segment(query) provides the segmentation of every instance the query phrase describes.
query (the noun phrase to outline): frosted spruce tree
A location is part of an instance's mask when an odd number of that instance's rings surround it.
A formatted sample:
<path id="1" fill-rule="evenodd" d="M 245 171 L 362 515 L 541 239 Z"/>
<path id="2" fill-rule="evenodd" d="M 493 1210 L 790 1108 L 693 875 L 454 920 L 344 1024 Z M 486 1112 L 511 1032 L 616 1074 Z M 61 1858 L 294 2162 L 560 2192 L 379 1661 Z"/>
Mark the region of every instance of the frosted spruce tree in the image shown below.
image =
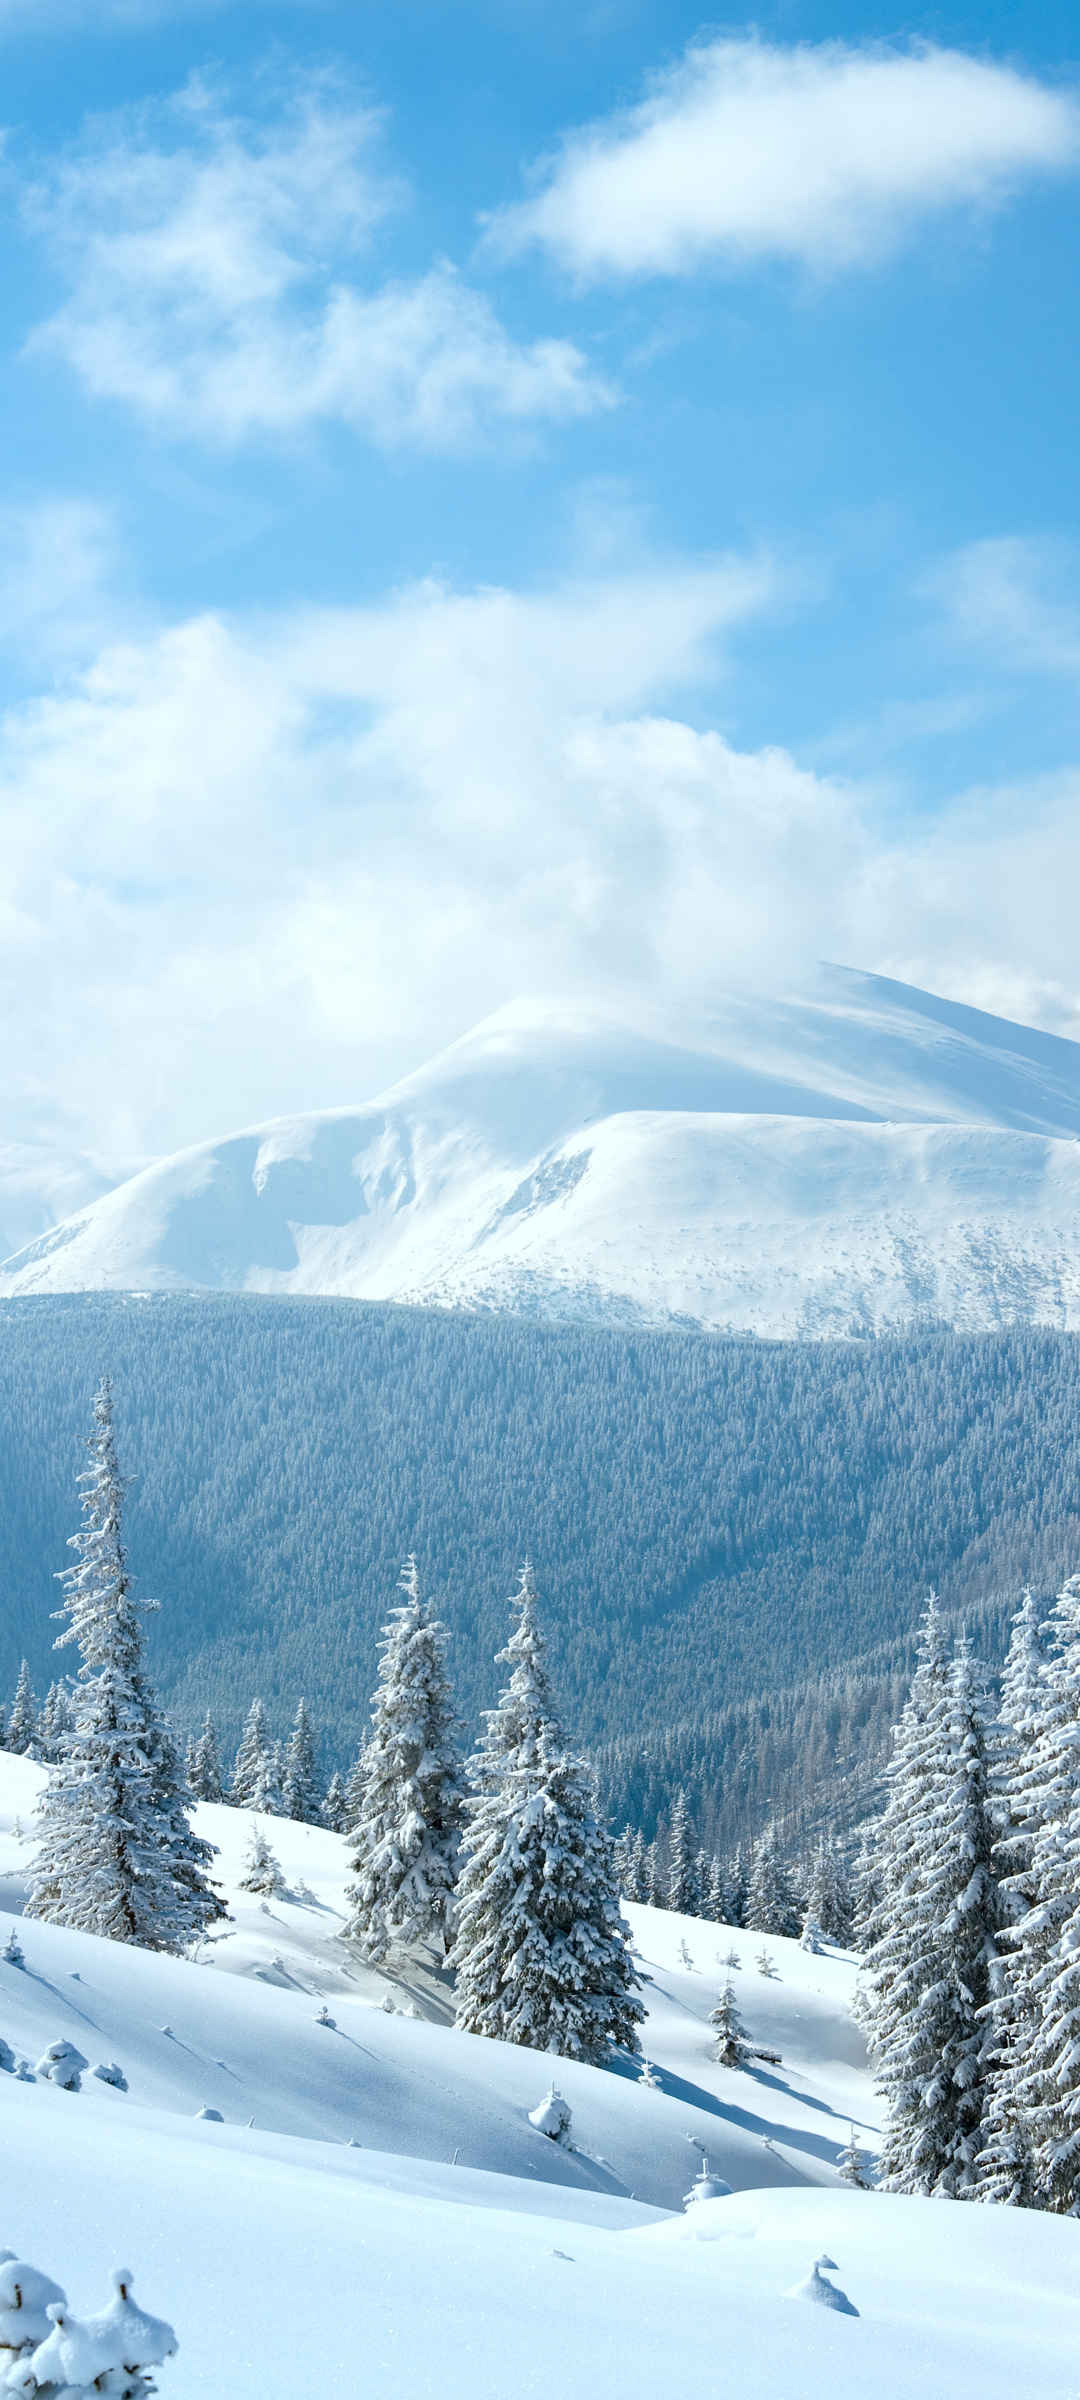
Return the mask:
<path id="1" fill-rule="evenodd" d="M 276 1789 L 274 1752 L 262 1699 L 256 1698 L 251 1704 L 236 1755 L 229 1797 L 232 1805 L 272 1813 Z"/>
<path id="2" fill-rule="evenodd" d="M 729 1977 L 717 2004 L 709 2014 L 709 2023 L 713 2030 L 714 2038 L 713 2059 L 730 2068 L 743 2068 L 750 2062 L 751 2052 L 746 2036 L 746 2031 L 737 2003 L 732 1983 Z"/>
<path id="3" fill-rule="evenodd" d="M 908 1871 L 895 1904 L 889 1942 L 888 1971 L 869 2010 L 868 2033 L 877 2079 L 888 2109 L 879 2180 L 884 2190 L 972 2197 L 982 2147 L 987 2075 L 986 2014 L 1002 1909 L 993 1868 L 994 1821 L 980 1678 L 964 1644 L 928 1711 L 920 1740 L 922 1767 L 911 1823 Z"/>
<path id="4" fill-rule="evenodd" d="M 38 1806 L 39 1847 L 26 1914 L 155 1949 L 178 1950 L 221 1910 L 203 1872 L 211 1852 L 191 1834 L 178 1797 L 175 1754 L 142 1669 L 140 1616 L 148 1603 L 136 1603 L 121 1537 L 123 1487 L 115 1450 L 110 1385 L 105 1380 L 95 1396 L 88 1466 L 81 1476 L 83 1525 L 70 1541 L 77 1561 L 60 1576 L 66 1594 L 59 1616 L 67 1622 L 56 1646 L 76 1643 L 82 1656 L 73 1698 L 74 1723 Z"/>
<path id="5" fill-rule="evenodd" d="M 346 1933 L 373 1963 L 380 1963 L 394 1947 L 433 1943 L 444 1953 L 450 1948 L 464 1790 L 455 1739 L 456 1727 L 446 1670 L 447 1633 L 420 1594 L 415 1558 L 408 1558 L 400 1580 L 401 1599 L 384 1628 L 380 1643 L 380 1676 L 373 1703 L 358 1815 L 349 1828 L 354 1874 Z"/>
<path id="6" fill-rule="evenodd" d="M 282 1783 L 283 1814 L 293 1820 L 317 1824 L 321 1815 L 322 1792 L 315 1759 L 315 1738 L 305 1700 L 300 1698 L 285 1755 Z"/>
<path id="7" fill-rule="evenodd" d="M 936 1592 L 930 1591 L 920 1623 L 912 1685 L 893 1738 L 892 1752 L 886 1772 L 886 1802 L 877 1824 L 866 1827 L 860 1855 L 858 1918 L 864 1952 L 864 1967 L 857 1990 L 855 2013 L 870 2038 L 885 2047 L 889 2038 L 891 1989 L 898 1976 L 904 1980 L 906 1997 L 910 2000 L 914 1955 L 910 1941 L 914 1904 L 921 1887 L 923 1856 L 915 1830 L 926 1809 L 940 1757 L 938 1714 L 948 1688 L 949 1662 L 945 1629 Z"/>
<path id="8" fill-rule="evenodd" d="M 209 1710 L 205 1716 L 200 1734 L 194 1744 L 189 1780 L 193 1796 L 202 1802 L 221 1803 L 225 1797 L 217 1732 Z"/>
<path id="9" fill-rule="evenodd" d="M 780 1936 L 798 1936 L 801 1925 L 801 1914 L 790 1863 L 778 1825 L 771 1820 L 754 1846 L 745 1907 L 745 1923 L 748 1928 Z"/>
<path id="10" fill-rule="evenodd" d="M 339 1771 L 335 1770 L 330 1779 L 322 1806 L 321 1821 L 326 1828 L 338 1834 L 344 1834 L 347 1829 L 345 1786 L 344 1780 Z"/>
<path id="11" fill-rule="evenodd" d="M 696 1915 L 699 1901 L 694 1865 L 695 1846 L 693 1842 L 685 1790 L 681 1786 L 676 1793 L 671 1816 L 668 1843 L 668 1864 L 666 1905 L 672 1912 Z"/>
<path id="12" fill-rule="evenodd" d="M 840 1944 L 847 1944 L 851 1938 L 853 1905 L 850 1883 L 834 1838 L 827 1834 L 819 1839 L 812 1854 L 807 1888 L 806 1911 L 827 1939 Z"/>
<path id="13" fill-rule="evenodd" d="M 1080 1834 L 1080 1577 L 1071 1577 L 1060 1591 L 1049 1619 L 1049 1654 L 1040 1674 L 1038 1703 L 1032 1696 L 1025 1763 L 1018 1765 L 1013 1790 L 1012 1829 L 1021 1833 L 1021 1866 L 1008 1885 L 1025 1912 L 1005 1928 L 1002 1988 L 991 2014 L 994 2069 L 979 2195 L 1072 2214 L 1080 2213 Z"/>
<path id="14" fill-rule="evenodd" d="M 499 1660 L 512 1670 L 499 1703 L 486 1717 L 484 1742 L 473 1764 L 476 1796 L 470 1801 L 458 1901 L 458 1931 L 452 1959 L 458 1978 L 458 2028 L 601 2064 L 613 2047 L 636 2052 L 643 2009 L 629 1952 L 629 1931 L 621 1916 L 611 1840 L 598 1815 L 591 1774 L 566 1748 L 555 1715 L 547 1676 L 532 1570 L 526 1563 L 513 1604 L 518 1622 Z"/>
<path id="15" fill-rule="evenodd" d="M 27 1661 L 23 1659 L 21 1665 L 7 1730 L 6 1747 L 14 1754 L 36 1757 L 40 1755 L 38 1710 Z"/>

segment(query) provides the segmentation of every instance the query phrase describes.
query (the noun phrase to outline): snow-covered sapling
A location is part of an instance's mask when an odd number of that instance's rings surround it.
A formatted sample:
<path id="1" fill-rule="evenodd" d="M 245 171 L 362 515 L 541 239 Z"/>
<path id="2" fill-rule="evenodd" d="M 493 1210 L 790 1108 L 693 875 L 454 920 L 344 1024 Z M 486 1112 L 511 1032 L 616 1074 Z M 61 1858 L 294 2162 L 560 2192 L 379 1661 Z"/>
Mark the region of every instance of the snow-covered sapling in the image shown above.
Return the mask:
<path id="1" fill-rule="evenodd" d="M 658 2090 L 663 2088 L 651 2062 L 646 2057 L 642 2062 L 641 2068 L 637 2078 L 638 2083 L 644 2088 L 652 2090 Z"/>
<path id="2" fill-rule="evenodd" d="M 861 2190 L 868 2190 L 872 2188 L 867 2170 L 870 2164 L 869 2154 L 860 2149 L 856 2141 L 854 2125 L 850 2129 L 848 2142 L 838 2154 L 836 2164 L 843 2181 L 851 2187 Z"/>
<path id="3" fill-rule="evenodd" d="M 572 2119 L 569 2105 L 553 2082 L 546 2096 L 529 2113 L 529 2122 L 537 2130 L 552 2140 L 564 2145 L 568 2143 Z"/>
<path id="4" fill-rule="evenodd" d="M 320 2025 L 329 2029 L 336 2030 L 336 2021 L 330 2014 L 324 2001 L 316 2015 L 315 2022 Z"/>
<path id="5" fill-rule="evenodd" d="M 716 2007 L 710 2012 L 709 2022 L 714 2031 L 713 2056 L 716 2062 L 730 2068 L 742 2068 L 747 2065 L 751 2054 L 745 2038 L 745 2028 L 735 1998 L 733 1987 L 729 1979 Z"/>
<path id="6" fill-rule="evenodd" d="M 693 1971 L 694 1963 L 686 1942 L 685 1937 L 680 1940 L 678 1955 L 680 1963 L 685 1970 Z"/>
<path id="7" fill-rule="evenodd" d="M 65 2295 L 60 2287 L 34 2267 L 5 2251 L 0 2256 L 0 2389 L 17 2387 L 11 2383 L 11 2368 L 27 2358 L 49 2334 L 50 2324 L 46 2311 L 54 2303 L 64 2303 Z"/>
<path id="8" fill-rule="evenodd" d="M 711 2172 L 707 2155 L 703 2151 L 698 2174 L 688 2193 L 684 2196 L 683 2207 L 687 2209 L 704 2201 L 731 2196 L 731 2187 L 719 2176 Z"/>
<path id="9" fill-rule="evenodd" d="M 764 1947 L 755 1955 L 755 1963 L 759 1973 L 767 1979 L 778 1979 L 778 1972 L 770 1953 Z"/>
<path id="10" fill-rule="evenodd" d="M 287 1889 L 280 1865 L 260 1827 L 253 1822 L 249 1845 L 239 1886 L 243 1890 L 270 1897 L 282 1897 Z"/>
<path id="11" fill-rule="evenodd" d="M 741 1957 L 737 1950 L 731 1945 L 721 1961 L 729 1970 L 738 1970 L 741 1966 Z"/>
<path id="12" fill-rule="evenodd" d="M 391 1994 L 388 1992 L 384 1995 L 381 2005 L 382 2011 L 389 2015 L 397 2015 L 397 2011 L 395 2003 Z"/>
<path id="13" fill-rule="evenodd" d="M 108 2308 L 96 2316 L 81 2321 L 70 2312 L 65 2296 L 54 2285 L 48 2287 L 56 2296 L 33 2312 L 42 2326 L 42 2337 L 31 2349 L 20 2351 L 14 2373 L 7 2378 L 7 2388 L 20 2393 L 62 2396 L 62 2400 L 91 2400 L 91 2395 L 107 2393 L 119 2400 L 139 2400 L 157 2390 L 149 2371 L 176 2353 L 177 2343 L 172 2327 L 144 2313 L 132 2298 L 130 2273 L 123 2269 L 114 2275 L 115 2294 Z M 18 2266 L 12 2271 L 21 2278 L 33 2275 L 35 2271 Z M 36 2277 L 37 2285 L 44 2285 L 48 2279 Z"/>
<path id="14" fill-rule="evenodd" d="M 196 2113 L 196 2120 L 217 2123 L 224 2123 L 223 2113 L 209 2105 L 203 2104 Z"/>
<path id="15" fill-rule="evenodd" d="M 36 2072 L 39 2077 L 52 2082 L 63 2089 L 77 2092 L 81 2091 L 81 2074 L 88 2069 L 88 2061 L 73 2044 L 62 2038 L 50 2044 L 38 2062 Z"/>
<path id="16" fill-rule="evenodd" d="M 17 1932 L 13 1926 L 10 1932 L 7 1942 L 0 1956 L 5 1964 L 17 1968 L 25 1967 L 25 1956 L 18 1938 Z"/>
<path id="17" fill-rule="evenodd" d="M 808 1912 L 804 1921 L 799 1944 L 801 1950 L 811 1954 L 819 1954 L 823 1949 L 824 1937 L 815 1917 Z"/>

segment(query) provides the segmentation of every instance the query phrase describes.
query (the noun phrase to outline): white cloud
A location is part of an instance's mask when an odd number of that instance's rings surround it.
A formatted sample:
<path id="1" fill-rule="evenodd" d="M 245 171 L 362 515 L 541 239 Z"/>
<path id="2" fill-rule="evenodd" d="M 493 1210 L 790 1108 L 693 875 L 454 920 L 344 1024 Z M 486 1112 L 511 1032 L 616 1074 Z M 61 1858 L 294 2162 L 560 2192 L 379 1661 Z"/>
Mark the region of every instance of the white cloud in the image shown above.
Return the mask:
<path id="1" fill-rule="evenodd" d="M 951 633 L 963 646 L 991 657 L 996 665 L 1013 671 L 1058 674 L 1074 680 L 1080 675 L 1080 555 L 1064 541 L 1001 536 L 967 545 L 945 560 L 925 588 L 942 608 Z"/>
<path id="2" fill-rule="evenodd" d="M 838 957 L 1080 1034 L 1074 897 L 1080 878 L 1080 771 L 1006 791 L 980 791 L 898 836 L 870 790 L 807 770 L 779 749 L 748 753 L 679 715 L 679 692 L 722 678 L 729 642 L 780 588 L 766 563 L 728 560 L 647 562 L 533 593 L 414 587 L 379 605 L 225 621 L 205 616 L 107 645 L 91 667 L 9 714 L 0 727 L 0 1004 L 7 1032 L 0 1077 L 5 1125 L 113 1156 L 163 1149 L 281 1110 L 361 1099 L 522 989 L 635 995 L 697 1009 L 710 984 L 796 982 L 819 955 Z"/>
<path id="3" fill-rule="evenodd" d="M 581 279 L 690 273 L 712 262 L 735 268 L 759 259 L 782 258 L 823 271 L 858 265 L 889 251 L 929 213 L 958 205 L 985 207 L 1036 174 L 1074 166 L 1080 149 L 1080 117 L 1071 98 L 1014 69 L 943 49 L 829 44 L 783 48 L 752 39 L 725 38 L 697 45 L 635 106 L 575 132 L 539 173 L 534 195 L 494 217 L 489 236 L 504 252 L 540 242 Z"/>
<path id="4" fill-rule="evenodd" d="M 341 421 L 386 447 L 454 448 L 502 424 L 574 417 L 608 404 L 611 395 L 574 345 L 554 338 L 520 342 L 504 329 L 488 299 L 443 263 L 408 279 L 356 281 L 356 262 L 403 194 L 380 160 L 377 112 L 348 105 L 323 85 L 303 91 L 286 114 L 261 123 L 230 116 L 209 89 L 196 81 L 173 103 L 166 118 L 98 130 L 25 196 L 28 222 L 47 240 L 71 285 L 69 298 L 32 338 L 31 348 L 66 358 L 92 395 L 125 403 L 154 425 L 229 446 L 252 436 L 287 437 L 323 420 Z"/>

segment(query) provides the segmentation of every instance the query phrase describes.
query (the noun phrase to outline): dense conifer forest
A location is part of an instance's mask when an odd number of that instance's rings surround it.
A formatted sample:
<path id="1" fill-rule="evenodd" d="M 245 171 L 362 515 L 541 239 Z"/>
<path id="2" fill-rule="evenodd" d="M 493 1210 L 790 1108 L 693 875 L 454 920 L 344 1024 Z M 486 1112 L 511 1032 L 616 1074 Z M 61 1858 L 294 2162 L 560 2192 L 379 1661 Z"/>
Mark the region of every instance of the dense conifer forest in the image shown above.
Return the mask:
<path id="1" fill-rule="evenodd" d="M 522 1553 L 533 1556 L 568 1721 L 599 1756 L 616 1817 L 650 1825 L 682 1782 L 708 1840 L 738 1839 L 767 1808 L 802 1808 L 811 1790 L 871 1776 L 911 1662 L 910 1639 L 929 1581 L 993 1655 L 1022 1581 L 1051 1593 L 1080 1549 L 1080 1343 L 1046 1330 L 971 1337 L 933 1331 L 871 1344 L 787 1344 L 553 1327 L 346 1302 L 95 1295 L 11 1302 L 0 1313 L 0 1690 L 10 1694 L 24 1653 L 41 1692 L 58 1669 L 48 1646 L 89 1399 L 102 1372 L 112 1375 L 122 1456 L 132 1475 L 126 1523 L 139 1590 L 170 1603 L 148 1633 L 155 1677 L 183 1733 L 210 1707 L 231 1744 L 257 1691 L 276 1734 L 285 1734 L 302 1691 L 322 1732 L 325 1766 L 349 1761 L 365 1726 L 379 1629 L 408 1550 L 452 1634 L 454 1689 L 470 1717 L 492 1701 L 491 1662 Z"/>

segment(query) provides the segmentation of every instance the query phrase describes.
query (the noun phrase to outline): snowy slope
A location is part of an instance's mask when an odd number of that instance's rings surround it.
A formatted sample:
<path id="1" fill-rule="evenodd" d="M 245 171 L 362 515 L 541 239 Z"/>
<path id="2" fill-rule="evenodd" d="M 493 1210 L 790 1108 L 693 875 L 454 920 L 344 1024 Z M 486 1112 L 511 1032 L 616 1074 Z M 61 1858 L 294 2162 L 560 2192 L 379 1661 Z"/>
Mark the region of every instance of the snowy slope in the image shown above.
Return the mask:
<path id="1" fill-rule="evenodd" d="M 118 1180 L 118 1174 L 108 1175 L 89 1156 L 42 1142 L 23 1140 L 0 1141 L 0 1256 L 9 1254 L 32 1242 L 72 1212 L 84 1209 Z"/>
<path id="2" fill-rule="evenodd" d="M 731 2186 L 836 2183 L 835 2160 L 850 2125 L 875 2116 L 860 2040 L 848 2018 L 852 1965 L 840 1957 L 805 1958 L 793 1944 L 772 1944 L 781 1978 L 766 1982 L 752 1966 L 759 1940 L 646 1909 L 632 1912 L 648 1976 L 648 2045 L 662 2089 L 643 2089 L 632 2069 L 619 2075 L 560 2061 L 557 2079 L 574 2112 L 574 2148 L 565 2152 L 530 2127 L 527 2112 L 542 2098 L 551 2068 L 526 2050 L 455 2033 L 446 1985 L 423 1967 L 397 1980 L 355 1965 L 341 1941 L 346 1863 L 341 1839 L 313 1828 L 261 1819 L 296 1898 L 264 1903 L 236 1889 L 251 1819 L 230 1809 L 201 1807 L 197 1824 L 222 1852 L 216 1869 L 235 1921 L 216 1930 L 197 1964 L 160 1957 L 29 1921 L 22 1932 L 26 1970 L 0 1964 L 0 2038 L 33 2065 L 56 2038 L 74 2042 L 90 2065 L 119 2063 L 129 2091 L 105 2091 L 105 2101 L 119 2117 L 148 2106 L 193 2118 L 203 2105 L 217 2109 L 228 2123 L 295 2137 L 345 2142 L 567 2186 L 578 2193 L 678 2207 L 702 2149 Z M 0 1752 L 0 1909 L 21 1907 L 40 1769 Z M 717 1962 L 732 1939 L 746 1958 L 736 1977 L 751 2036 L 784 2060 L 737 2073 L 714 2066 L 707 2019 L 726 1971 Z M 676 1964 L 682 1936 L 696 1962 L 689 1973 Z M 315 2022 L 324 2000 L 336 2022 L 333 2030 Z M 421 2016 L 384 2013 L 385 1997 Z M 10 1923 L 0 1914 L 0 1948 Z"/>
<path id="3" fill-rule="evenodd" d="M 77 2095 L 0 2072 L 1 2240 L 64 2281 L 77 2309 L 100 2305 L 114 2264 L 134 2266 L 139 2298 L 175 2324 L 181 2353 L 159 2378 L 163 2400 L 353 2400 L 360 2390 L 379 2400 L 657 2400 L 662 2392 L 720 2388 L 746 2400 L 927 2400 L 1076 2400 L 1080 2226 L 1027 2214 L 840 2190 L 819 2148 L 847 2134 L 836 2112 L 872 2106 L 848 2015 L 851 1964 L 771 1942 L 780 1979 L 766 1983 L 752 1968 L 756 1939 L 643 1909 L 633 1917 L 652 1981 L 647 2039 L 666 2088 L 653 2093 L 618 2075 L 558 2064 L 581 2149 L 567 2154 L 527 2127 L 526 2110 L 553 2062 L 381 2011 L 382 1978 L 339 1979 L 330 2004 L 340 2031 L 314 2026 L 313 1995 L 328 1980 L 343 1849 L 332 1837 L 274 1822 L 270 1829 L 288 1874 L 312 1895 L 265 1916 L 253 1902 L 203 1964 L 161 1959 L 25 1922 L 25 1967 L 0 1966 L 0 2034 L 30 2049 L 64 2029 L 88 2057 L 121 2061 L 127 2092 L 85 2078 Z M 783 2067 L 742 2077 L 706 2065 L 703 2015 L 730 1938 L 749 1954 L 736 1972 L 742 2006 L 762 2044 L 783 2050 Z M 697 2160 L 687 2127 L 728 2174 L 749 2140 L 766 2166 L 731 2196 L 676 2215 L 642 2203 L 649 2179 L 684 2186 Z M 37 1770 L 0 1753 L 0 1900 L 17 1904 Z M 821 2255 L 858 2315 L 841 2315 L 794 2296 Z M 206 1811 L 204 1827 L 229 1834 L 226 1883 L 245 1829 L 228 1811 Z M 744 2119 L 773 2113 L 775 2150 Z M 624 2187 L 631 2158 L 643 2164 L 637 2200 Z M 279 1956 L 277 1989 L 255 1973 Z M 228 2121 L 195 2118 L 206 2097 Z"/>
<path id="4" fill-rule="evenodd" d="M 973 1328 L 1018 1320 L 1080 1325 L 1080 1046 L 872 977 L 830 969 L 805 999 L 756 1005 L 735 997 L 692 1033 L 520 1006 L 506 1010 L 367 1107 L 280 1121 L 159 1161 L 9 1260 L 0 1287 L 7 1294 L 86 1289 L 209 1289 L 342 1295 L 653 1324 L 691 1323 L 772 1334 L 839 1334 L 934 1318 Z"/>

